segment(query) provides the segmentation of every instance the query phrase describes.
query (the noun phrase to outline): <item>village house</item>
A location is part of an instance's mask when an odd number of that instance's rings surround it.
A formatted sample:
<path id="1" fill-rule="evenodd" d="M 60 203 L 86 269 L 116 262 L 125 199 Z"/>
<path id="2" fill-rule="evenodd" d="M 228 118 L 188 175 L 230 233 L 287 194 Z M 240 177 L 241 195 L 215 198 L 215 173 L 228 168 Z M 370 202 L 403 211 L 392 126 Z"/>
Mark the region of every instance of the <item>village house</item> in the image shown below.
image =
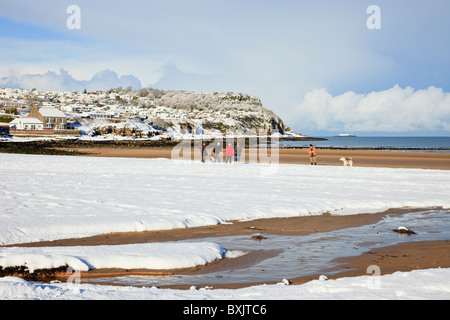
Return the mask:
<path id="1" fill-rule="evenodd" d="M 43 130 L 44 128 L 44 123 L 40 120 L 36 118 L 26 117 L 25 118 L 19 117 L 21 118 L 17 118 L 10 122 L 9 126 L 10 125 L 11 129 L 24 130 Z"/>
<path id="2" fill-rule="evenodd" d="M 81 117 L 88 117 L 93 120 L 100 119 L 110 119 L 114 117 L 114 113 L 110 112 L 94 111 L 92 112 L 86 113 Z"/>
<path id="3" fill-rule="evenodd" d="M 45 128 L 49 128 L 58 130 L 62 130 L 67 129 L 67 116 L 63 112 L 56 108 L 40 108 L 36 106 L 33 106 L 28 116 L 30 118 L 37 118 L 43 122 Z"/>

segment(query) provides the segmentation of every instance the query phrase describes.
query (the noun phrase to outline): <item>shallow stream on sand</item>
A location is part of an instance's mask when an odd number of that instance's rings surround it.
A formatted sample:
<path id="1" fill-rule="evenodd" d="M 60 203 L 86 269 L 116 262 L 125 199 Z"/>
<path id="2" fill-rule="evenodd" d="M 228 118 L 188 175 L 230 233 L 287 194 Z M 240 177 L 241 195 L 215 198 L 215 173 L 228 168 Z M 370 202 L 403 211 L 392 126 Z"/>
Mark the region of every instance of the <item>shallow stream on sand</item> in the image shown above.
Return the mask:
<path id="1" fill-rule="evenodd" d="M 207 238 L 200 241 L 216 242 L 228 250 L 252 251 L 257 250 L 276 250 L 278 254 L 249 266 L 221 271 L 195 275 L 145 276 L 126 276 L 106 278 L 89 279 L 89 283 L 110 283 L 134 286 L 194 285 L 203 284 L 224 284 L 280 281 L 286 279 L 319 274 L 338 265 L 331 260 L 341 257 L 361 255 L 372 248 L 382 247 L 406 242 L 417 241 L 445 240 L 450 238 L 450 210 L 431 209 L 418 212 L 413 212 L 401 215 L 388 215 L 375 224 L 353 228 L 349 228 L 303 236 L 287 236 L 273 235 L 261 233 L 266 239 L 256 241 L 247 235 Z M 403 235 L 392 231 L 401 226 L 413 230 L 417 234 L 409 235 Z M 182 240 L 192 242 L 197 240 Z"/>

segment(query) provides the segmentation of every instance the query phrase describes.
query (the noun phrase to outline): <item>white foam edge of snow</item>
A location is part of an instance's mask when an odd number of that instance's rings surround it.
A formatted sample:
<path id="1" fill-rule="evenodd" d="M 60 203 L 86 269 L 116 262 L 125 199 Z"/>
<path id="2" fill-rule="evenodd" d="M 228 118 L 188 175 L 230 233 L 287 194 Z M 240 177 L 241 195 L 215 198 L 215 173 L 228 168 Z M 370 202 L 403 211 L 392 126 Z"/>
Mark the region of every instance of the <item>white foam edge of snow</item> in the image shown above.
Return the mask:
<path id="1" fill-rule="evenodd" d="M 144 269 L 173 269 L 193 267 L 207 264 L 214 261 L 226 258 L 236 258 L 247 253 L 239 250 L 227 250 L 215 243 L 209 242 L 160 242 L 156 243 L 121 245 L 82 246 L 72 247 L 14 247 L 0 248 L 0 264 L 3 268 L 19 266 L 26 266 L 31 273 L 38 269 L 58 268 L 66 265 L 74 270 L 86 271 L 103 268 Z"/>
<path id="2" fill-rule="evenodd" d="M 384 299 L 395 300 L 435 300 L 450 299 L 450 268 L 436 268 L 401 272 L 377 276 L 368 276 L 346 277 L 325 281 L 315 280 L 299 285 L 260 285 L 237 289 L 227 289 L 199 290 L 164 289 L 153 287 L 147 287 L 113 286 L 78 283 L 59 283 L 45 284 L 29 282 L 19 278 L 11 277 L 0 278 L 0 300 L 87 300 L 100 299 L 117 300 L 134 299 L 157 300 L 277 300 L 296 300 L 300 299 L 309 300 L 347 300 L 351 299 L 364 300 L 380 300 Z"/>

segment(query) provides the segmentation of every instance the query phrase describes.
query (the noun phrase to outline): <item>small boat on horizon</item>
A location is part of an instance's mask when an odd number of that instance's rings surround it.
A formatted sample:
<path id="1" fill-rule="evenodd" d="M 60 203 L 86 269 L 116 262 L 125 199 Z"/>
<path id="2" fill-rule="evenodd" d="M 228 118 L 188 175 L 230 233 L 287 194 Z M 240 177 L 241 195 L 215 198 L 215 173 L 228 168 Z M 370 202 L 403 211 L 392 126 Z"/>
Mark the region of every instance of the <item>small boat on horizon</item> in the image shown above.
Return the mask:
<path id="1" fill-rule="evenodd" d="M 342 134 L 338 134 L 337 137 L 356 137 L 355 135 L 346 133 L 340 133 Z"/>

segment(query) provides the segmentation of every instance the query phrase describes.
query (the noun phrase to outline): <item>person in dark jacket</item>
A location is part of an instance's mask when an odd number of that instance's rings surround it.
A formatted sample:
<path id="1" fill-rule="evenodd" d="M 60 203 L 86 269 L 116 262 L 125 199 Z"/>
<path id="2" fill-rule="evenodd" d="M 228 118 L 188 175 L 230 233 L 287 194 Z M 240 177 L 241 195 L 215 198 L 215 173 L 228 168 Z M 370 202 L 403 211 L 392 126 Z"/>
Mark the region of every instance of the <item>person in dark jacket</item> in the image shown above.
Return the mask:
<path id="1" fill-rule="evenodd" d="M 242 150 L 242 148 L 239 143 L 238 143 L 235 149 L 235 162 L 239 163 L 237 162 L 239 162 Z"/>
<path id="2" fill-rule="evenodd" d="M 204 143 L 203 142 L 201 150 L 202 154 L 202 162 L 205 162 L 207 157 L 207 155 L 206 144 Z"/>
<path id="3" fill-rule="evenodd" d="M 220 143 L 218 141 L 214 149 L 215 157 L 215 162 L 221 162 L 222 152 L 222 147 Z"/>

